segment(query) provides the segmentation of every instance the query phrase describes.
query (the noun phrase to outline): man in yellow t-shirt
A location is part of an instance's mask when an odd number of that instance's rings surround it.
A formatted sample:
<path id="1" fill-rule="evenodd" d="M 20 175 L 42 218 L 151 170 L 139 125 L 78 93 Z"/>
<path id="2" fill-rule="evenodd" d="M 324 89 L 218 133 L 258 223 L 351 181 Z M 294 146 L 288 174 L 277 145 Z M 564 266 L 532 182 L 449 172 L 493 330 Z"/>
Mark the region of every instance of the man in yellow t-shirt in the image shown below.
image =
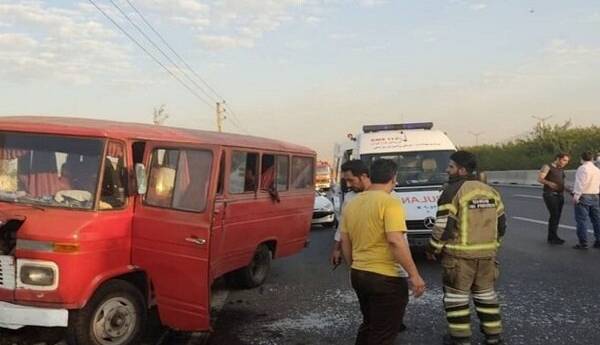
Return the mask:
<path id="1" fill-rule="evenodd" d="M 345 261 L 351 266 L 351 277 L 352 285 L 358 297 L 363 319 L 361 326 L 359 327 L 355 345 L 392 345 L 400 328 L 405 308 L 408 302 L 408 279 L 415 297 L 419 297 L 424 292 L 425 284 L 419 273 L 413 260 L 406 237 L 405 213 L 401 202 L 390 195 L 396 183 L 397 166 L 393 161 L 383 159 L 374 161 L 370 169 L 371 185 L 368 190 L 354 197 L 345 207 L 342 215 L 341 238 L 342 250 Z"/>

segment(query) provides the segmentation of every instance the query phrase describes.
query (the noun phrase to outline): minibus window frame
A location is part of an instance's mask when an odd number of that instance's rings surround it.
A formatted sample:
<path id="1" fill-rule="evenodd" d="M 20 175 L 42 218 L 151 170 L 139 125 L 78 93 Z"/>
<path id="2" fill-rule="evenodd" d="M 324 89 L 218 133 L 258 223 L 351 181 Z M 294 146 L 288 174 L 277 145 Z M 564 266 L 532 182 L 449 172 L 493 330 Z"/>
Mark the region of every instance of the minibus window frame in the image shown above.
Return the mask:
<path id="1" fill-rule="evenodd" d="M 230 195 L 255 195 L 258 193 L 260 181 L 260 176 L 261 152 L 256 150 L 249 150 L 241 148 L 232 148 L 229 157 L 228 162 L 229 162 L 227 178 L 227 193 Z M 246 166 L 247 168 L 248 156 L 251 154 L 256 155 L 255 174 L 255 188 L 252 190 L 246 191 L 244 182 L 244 191 L 240 192 L 232 192 L 231 188 L 232 178 L 231 180 L 233 165 L 233 161 L 235 153 L 246 153 Z"/>
<path id="2" fill-rule="evenodd" d="M 130 203 L 129 199 L 131 194 L 131 173 L 129 169 L 129 165 L 127 147 L 127 143 L 121 140 L 112 138 L 107 138 L 105 145 L 103 158 L 101 162 L 100 172 L 102 172 L 98 181 L 98 187 L 96 205 L 96 209 L 103 212 L 106 211 L 121 211 L 127 209 Z M 123 159 L 124 169 L 126 176 L 126 180 L 123 186 L 124 190 L 124 201 L 123 205 L 117 208 L 105 209 L 101 209 L 100 206 L 102 187 L 104 183 L 105 160 L 108 155 L 108 148 L 111 142 L 117 143 L 120 145 L 123 152 Z"/>
<path id="3" fill-rule="evenodd" d="M 315 178 L 316 160 L 314 156 L 308 156 L 297 154 L 293 154 L 292 156 L 291 163 L 291 167 L 290 171 L 291 175 L 289 183 L 290 184 L 292 189 L 297 191 L 308 190 L 314 190 L 315 182 Z M 309 159 L 311 162 L 312 169 L 311 184 L 310 186 L 302 187 L 296 187 L 293 185 L 293 181 L 294 159 L 296 158 L 305 159 Z"/>

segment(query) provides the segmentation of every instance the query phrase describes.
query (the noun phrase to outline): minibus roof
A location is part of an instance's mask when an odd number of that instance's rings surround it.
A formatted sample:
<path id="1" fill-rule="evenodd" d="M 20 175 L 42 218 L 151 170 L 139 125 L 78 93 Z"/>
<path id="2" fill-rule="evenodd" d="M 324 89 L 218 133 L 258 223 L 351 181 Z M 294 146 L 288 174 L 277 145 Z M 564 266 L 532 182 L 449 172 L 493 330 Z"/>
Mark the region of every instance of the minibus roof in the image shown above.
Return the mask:
<path id="1" fill-rule="evenodd" d="M 0 117 L 0 130 L 33 133 L 38 133 L 79 136 L 102 137 L 120 139 L 161 141 L 183 143 L 220 145 L 225 146 L 233 146 L 266 150 L 285 151 L 308 154 L 315 154 L 314 150 L 306 147 L 276 140 L 253 136 L 192 129 L 145 124 L 69 117 L 24 116 Z"/>

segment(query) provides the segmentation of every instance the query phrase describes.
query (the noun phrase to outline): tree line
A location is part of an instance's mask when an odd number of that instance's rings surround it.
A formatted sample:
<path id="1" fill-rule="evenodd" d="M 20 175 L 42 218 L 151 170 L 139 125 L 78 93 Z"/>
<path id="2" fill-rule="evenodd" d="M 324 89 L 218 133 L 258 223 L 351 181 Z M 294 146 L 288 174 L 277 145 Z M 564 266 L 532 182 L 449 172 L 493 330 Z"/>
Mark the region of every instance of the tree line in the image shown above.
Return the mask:
<path id="1" fill-rule="evenodd" d="M 488 171 L 511 170 L 530 170 L 539 169 L 543 164 L 553 161 L 556 154 L 560 152 L 570 153 L 572 158 L 566 169 L 575 169 L 579 164 L 579 155 L 585 151 L 600 152 L 600 127 L 596 126 L 586 127 L 572 127 L 572 122 L 568 121 L 561 125 L 549 125 L 539 124 L 524 138 L 511 141 L 507 143 L 490 145 L 481 145 L 462 148 L 477 154 L 481 170 Z"/>

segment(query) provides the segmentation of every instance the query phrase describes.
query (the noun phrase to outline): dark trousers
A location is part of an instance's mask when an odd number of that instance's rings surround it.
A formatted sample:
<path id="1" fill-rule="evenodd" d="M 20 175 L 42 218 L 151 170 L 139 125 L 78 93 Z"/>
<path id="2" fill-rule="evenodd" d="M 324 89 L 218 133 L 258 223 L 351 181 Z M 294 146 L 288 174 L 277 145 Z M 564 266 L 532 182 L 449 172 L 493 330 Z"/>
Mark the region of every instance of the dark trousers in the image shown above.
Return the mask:
<path id="1" fill-rule="evenodd" d="M 408 286 L 406 278 L 384 276 L 376 273 L 352 269 L 351 272 L 351 279 L 352 285 L 358 297 L 360 307 L 363 317 L 363 321 L 359 328 L 356 340 L 355 345 L 392 345 L 400 329 L 406 306 L 408 302 Z"/>
<path id="2" fill-rule="evenodd" d="M 550 240 L 558 239 L 557 231 L 564 203 L 564 197 L 562 193 L 544 192 L 543 197 L 545 204 L 550 214 L 548 225 L 548 235 L 547 239 Z"/>

